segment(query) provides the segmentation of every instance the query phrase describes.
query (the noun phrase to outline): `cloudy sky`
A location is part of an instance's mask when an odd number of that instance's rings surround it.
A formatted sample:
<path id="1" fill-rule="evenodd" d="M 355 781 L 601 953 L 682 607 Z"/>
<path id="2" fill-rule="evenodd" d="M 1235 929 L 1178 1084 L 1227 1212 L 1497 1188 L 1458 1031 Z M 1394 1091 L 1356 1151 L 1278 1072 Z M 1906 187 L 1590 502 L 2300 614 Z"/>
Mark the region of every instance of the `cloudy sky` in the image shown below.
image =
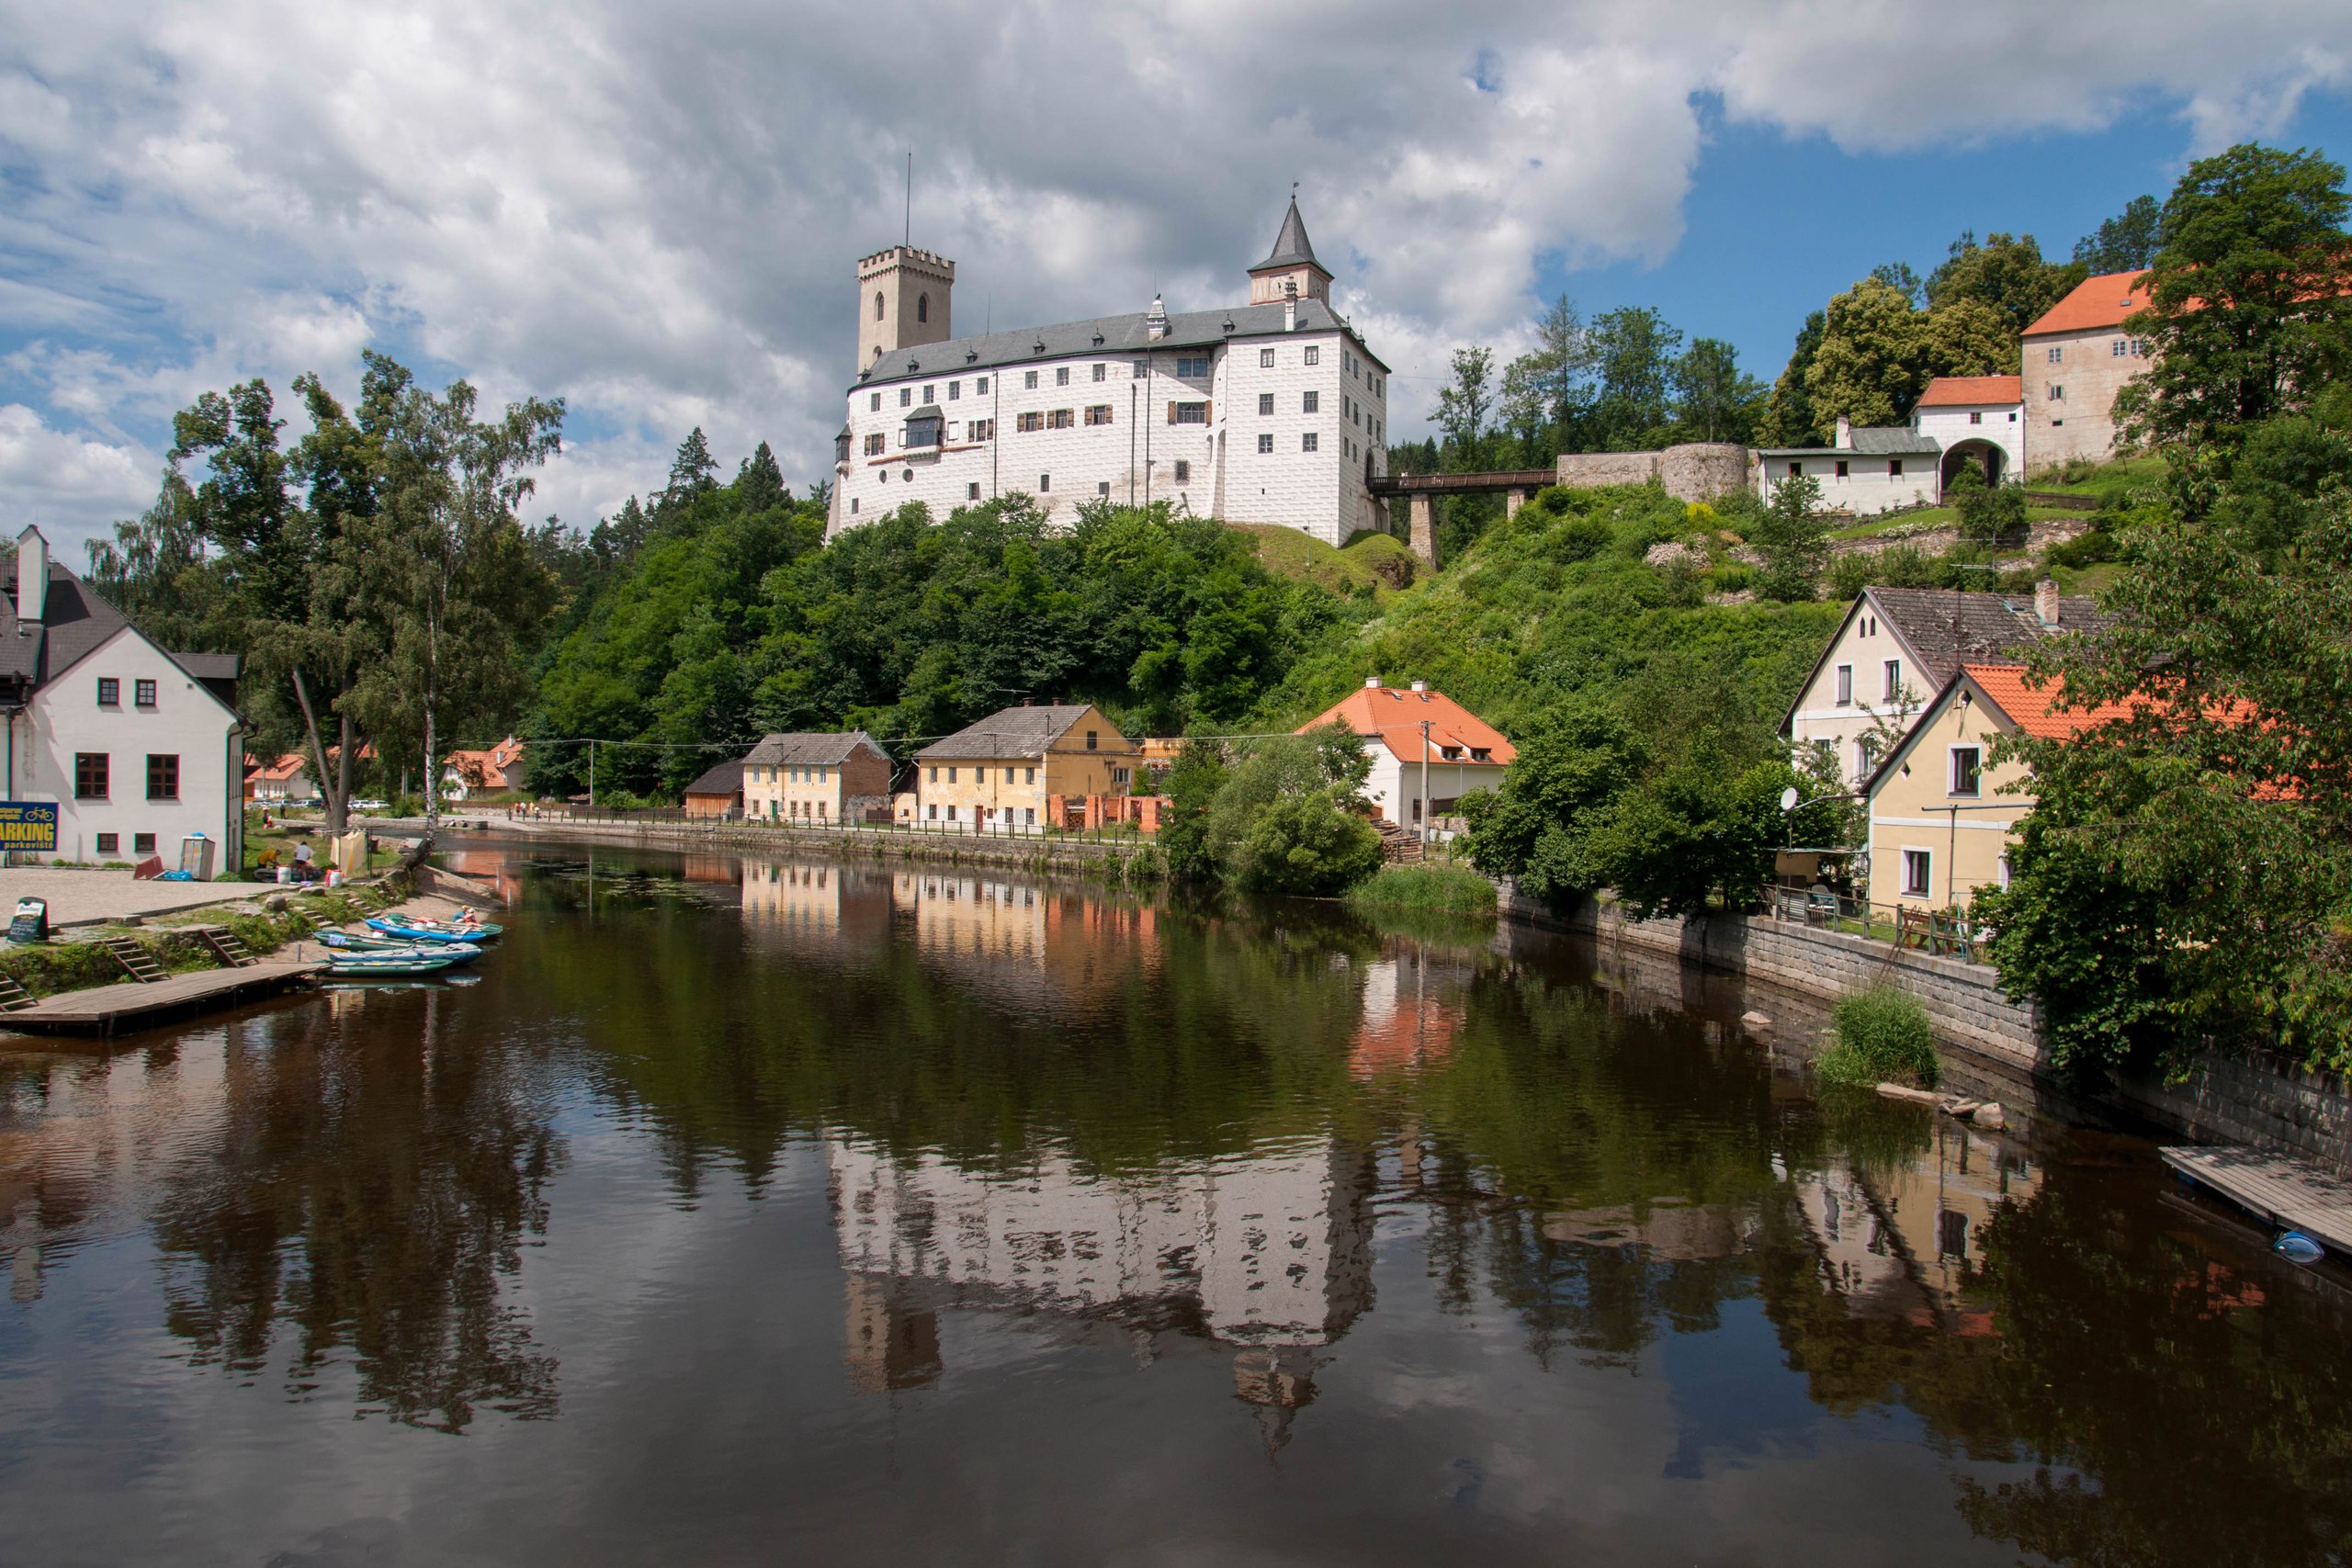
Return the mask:
<path id="1" fill-rule="evenodd" d="M 678 437 L 699 423 L 728 466 L 767 438 L 796 486 L 825 475 L 854 355 L 854 258 L 899 237 L 905 152 L 915 152 L 913 239 L 957 261 L 956 322 L 972 329 L 1141 309 L 1156 289 L 1176 309 L 1230 301 L 1270 240 L 1293 180 L 1340 300 L 1397 371 L 1399 417 L 1425 409 L 1450 346 L 1515 340 L 1542 299 L 1566 288 L 1588 309 L 1655 302 L 1686 330 L 1731 338 L 1759 374 L 1774 374 L 1803 312 L 1883 259 L 1930 265 L 1958 228 L 2033 230 L 2055 252 L 2139 192 L 2164 190 L 2188 157 L 2247 135 L 2352 153 L 2352 8 L 2336 0 L 1984 1 L 1964 11 L 1884 0 L 1544 0 L 1115 4 L 786 6 L 728 0 L 342 4 L 337 0 L 0 2 L 0 521 L 77 541 L 153 500 L 172 412 L 209 387 L 314 369 L 347 390 L 363 345 L 383 346 L 438 380 L 466 375 L 494 399 L 535 392 L 569 400 L 568 446 L 537 505 L 582 525 L 660 479 Z"/>

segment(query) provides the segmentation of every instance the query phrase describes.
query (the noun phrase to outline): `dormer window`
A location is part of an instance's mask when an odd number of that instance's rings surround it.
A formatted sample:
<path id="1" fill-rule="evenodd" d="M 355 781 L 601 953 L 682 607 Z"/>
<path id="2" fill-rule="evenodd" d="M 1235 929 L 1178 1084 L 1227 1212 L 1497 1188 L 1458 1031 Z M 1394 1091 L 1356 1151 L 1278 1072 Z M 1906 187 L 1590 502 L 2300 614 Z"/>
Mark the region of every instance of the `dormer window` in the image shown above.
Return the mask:
<path id="1" fill-rule="evenodd" d="M 1443 761 L 1461 761 L 1463 748 L 1453 746 L 1441 747 L 1441 756 Z"/>
<path id="2" fill-rule="evenodd" d="M 1492 761 L 1490 748 L 1471 748 L 1470 756 L 1473 761 L 1484 762 Z"/>

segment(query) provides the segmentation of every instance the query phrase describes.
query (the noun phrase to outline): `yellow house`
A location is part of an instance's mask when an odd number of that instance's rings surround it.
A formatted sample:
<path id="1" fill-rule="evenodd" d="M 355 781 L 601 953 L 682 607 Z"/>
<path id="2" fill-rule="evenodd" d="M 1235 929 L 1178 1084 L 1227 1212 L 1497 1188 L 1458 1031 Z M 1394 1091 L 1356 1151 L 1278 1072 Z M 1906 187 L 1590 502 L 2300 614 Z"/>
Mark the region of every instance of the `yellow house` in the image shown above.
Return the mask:
<path id="1" fill-rule="evenodd" d="M 1129 794 L 1140 757 L 1139 750 L 1090 704 L 1008 707 L 916 752 L 919 827 L 1006 832 L 1042 831 L 1049 823 L 1049 797 Z"/>
<path id="2" fill-rule="evenodd" d="M 2058 683 L 2038 684 L 2021 666 L 1967 663 L 1948 682 L 1869 782 L 1870 900 L 1876 907 L 1944 909 L 1967 907 L 1976 887 L 2007 886 L 2017 826 L 2034 806 L 2029 769 L 2015 759 L 1994 763 L 1991 754 L 1996 738 L 2022 731 L 2040 738 L 2064 739 L 2121 714 L 2120 706 L 2069 712 L 2052 712 Z"/>

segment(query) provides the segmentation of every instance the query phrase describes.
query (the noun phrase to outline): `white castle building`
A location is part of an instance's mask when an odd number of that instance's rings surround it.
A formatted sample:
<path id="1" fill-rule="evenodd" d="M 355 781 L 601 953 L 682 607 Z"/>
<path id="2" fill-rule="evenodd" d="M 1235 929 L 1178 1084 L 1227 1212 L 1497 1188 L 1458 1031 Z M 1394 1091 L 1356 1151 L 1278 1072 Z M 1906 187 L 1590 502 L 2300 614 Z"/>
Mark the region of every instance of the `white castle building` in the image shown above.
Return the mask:
<path id="1" fill-rule="evenodd" d="M 960 339 L 952 335 L 953 262 L 902 244 L 858 263 L 859 370 L 838 443 L 829 536 L 920 501 L 939 519 L 959 507 L 1016 491 L 1028 493 L 1063 525 L 1091 499 L 1137 505 L 1162 500 L 1198 515 L 1295 527 L 1335 545 L 1382 521 L 1366 481 L 1385 472 L 1387 368 L 1329 304 L 1330 275 L 1317 263 L 1294 199 L 1269 256 L 1250 270 L 1249 304 L 1170 315 L 1156 297 L 1147 311 Z"/>

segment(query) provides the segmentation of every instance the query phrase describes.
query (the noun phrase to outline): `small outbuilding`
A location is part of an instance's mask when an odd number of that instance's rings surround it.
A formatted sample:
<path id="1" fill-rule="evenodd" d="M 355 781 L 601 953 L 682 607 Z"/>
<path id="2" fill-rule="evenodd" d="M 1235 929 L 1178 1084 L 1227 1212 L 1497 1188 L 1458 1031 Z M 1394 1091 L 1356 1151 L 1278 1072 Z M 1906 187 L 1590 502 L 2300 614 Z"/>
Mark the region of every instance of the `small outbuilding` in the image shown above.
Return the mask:
<path id="1" fill-rule="evenodd" d="M 684 795 L 684 814 L 689 819 L 736 820 L 743 817 L 743 783 L 745 765 L 741 760 L 731 760 L 717 764 L 687 786 Z"/>

